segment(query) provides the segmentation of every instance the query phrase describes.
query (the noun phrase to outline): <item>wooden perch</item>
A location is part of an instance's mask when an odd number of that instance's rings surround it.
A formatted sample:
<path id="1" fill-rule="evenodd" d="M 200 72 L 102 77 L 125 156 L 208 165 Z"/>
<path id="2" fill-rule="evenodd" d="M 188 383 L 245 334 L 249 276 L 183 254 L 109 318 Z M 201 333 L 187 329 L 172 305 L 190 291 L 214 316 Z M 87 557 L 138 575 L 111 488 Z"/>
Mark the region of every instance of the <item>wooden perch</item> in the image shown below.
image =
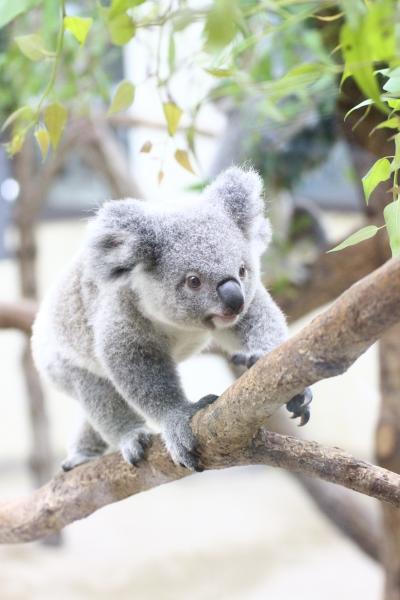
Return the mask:
<path id="1" fill-rule="evenodd" d="M 400 259 L 392 259 L 382 267 L 347 290 L 334 304 L 291 339 L 262 359 L 227 390 L 217 402 L 195 415 L 192 424 L 201 446 L 203 462 L 207 468 L 221 468 L 234 465 L 263 464 L 282 467 L 336 483 L 400 507 L 400 476 L 384 469 L 356 459 L 337 448 L 326 448 L 318 444 L 266 431 L 262 427 L 267 417 L 296 393 L 319 380 L 341 374 L 373 343 L 391 326 L 400 320 Z M 2 503 L 0 507 L 0 543 L 32 541 L 58 531 L 71 522 L 85 517 L 105 505 L 189 474 L 186 470 L 172 463 L 159 438 L 155 438 L 146 460 L 136 468 L 129 466 L 115 453 L 79 467 L 67 474 L 60 474 L 30 496 Z"/>

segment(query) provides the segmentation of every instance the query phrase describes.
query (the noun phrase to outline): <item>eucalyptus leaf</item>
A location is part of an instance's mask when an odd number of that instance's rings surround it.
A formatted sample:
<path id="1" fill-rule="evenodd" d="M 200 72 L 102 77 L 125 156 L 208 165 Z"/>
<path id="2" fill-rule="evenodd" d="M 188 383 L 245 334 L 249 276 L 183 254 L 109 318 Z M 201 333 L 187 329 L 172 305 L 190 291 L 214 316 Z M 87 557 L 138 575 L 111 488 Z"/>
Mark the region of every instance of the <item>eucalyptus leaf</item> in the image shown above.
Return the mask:
<path id="1" fill-rule="evenodd" d="M 164 113 L 167 123 L 167 127 L 169 135 L 171 136 L 175 135 L 176 131 L 177 131 L 182 114 L 182 110 L 173 102 L 163 103 L 163 109 Z"/>
<path id="2" fill-rule="evenodd" d="M 44 121 L 48 131 L 50 139 L 51 144 L 54 150 L 58 147 L 61 137 L 61 136 L 66 124 L 68 114 L 66 108 L 61 104 L 56 102 L 47 106 L 44 111 Z"/>
<path id="3" fill-rule="evenodd" d="M 186 170 L 193 174 L 195 174 L 195 172 L 192 166 L 189 158 L 187 150 L 177 149 L 174 156 L 177 163 L 181 166 Z"/>
<path id="4" fill-rule="evenodd" d="M 132 104 L 134 100 L 135 92 L 135 87 L 129 80 L 124 80 L 118 84 L 116 89 L 110 106 L 108 112 L 108 116 L 125 110 L 129 108 Z"/>
<path id="5" fill-rule="evenodd" d="M 0 4 L 0 28 L 4 27 L 16 17 L 21 14 L 40 4 L 43 0 L 3 0 Z"/>
<path id="6" fill-rule="evenodd" d="M 378 226 L 370 225 L 363 228 L 356 232 L 351 235 L 338 245 L 332 249 L 328 251 L 328 253 L 333 252 L 339 251 L 353 245 L 355 245 L 365 240 L 372 238 L 376 234 L 379 229 Z"/>
<path id="7" fill-rule="evenodd" d="M 400 198 L 388 204 L 384 209 L 384 217 L 389 238 L 389 241 L 392 252 L 392 256 L 400 256 Z"/>
<path id="8" fill-rule="evenodd" d="M 235 16 L 238 11 L 238 5 L 237 0 L 214 0 L 208 13 L 205 26 L 206 46 L 213 50 L 221 49 L 231 42 L 236 35 L 237 31 L 237 26 Z"/>
<path id="9" fill-rule="evenodd" d="M 53 57 L 54 53 L 50 52 L 45 48 L 43 38 L 38 34 L 27 34 L 29 35 L 18 36 L 14 38 L 16 43 L 23 54 L 28 58 L 33 61 L 39 61 L 49 57 Z"/>
<path id="10" fill-rule="evenodd" d="M 368 203 L 370 197 L 372 193 L 378 185 L 380 183 L 384 181 L 388 180 L 391 174 L 391 164 L 387 158 L 382 158 L 377 160 L 368 172 L 362 179 L 362 181 L 366 202 Z"/>
<path id="11" fill-rule="evenodd" d="M 118 15 L 125 13 L 128 9 L 133 8 L 143 3 L 146 0 L 112 0 L 112 2 L 109 11 L 109 18 L 111 19 Z"/>
<path id="12" fill-rule="evenodd" d="M 92 18 L 75 17 L 65 16 L 64 19 L 64 26 L 66 30 L 70 31 L 77 41 L 82 45 L 85 43 L 88 34 L 93 22 Z"/>
<path id="13" fill-rule="evenodd" d="M 124 45 L 130 41 L 134 36 L 136 32 L 136 27 L 134 21 L 126 14 L 120 14 L 108 21 L 108 27 L 112 43 L 118 46 Z"/>
<path id="14" fill-rule="evenodd" d="M 36 140 L 40 149 L 43 162 L 46 159 L 48 152 L 50 144 L 50 138 L 48 130 L 43 126 L 39 126 L 36 130 L 34 134 Z"/>
<path id="15" fill-rule="evenodd" d="M 11 125 L 15 123 L 26 122 L 32 121 L 34 118 L 34 112 L 32 108 L 28 106 L 23 106 L 10 114 L 2 126 L 0 131 L 3 131 Z"/>

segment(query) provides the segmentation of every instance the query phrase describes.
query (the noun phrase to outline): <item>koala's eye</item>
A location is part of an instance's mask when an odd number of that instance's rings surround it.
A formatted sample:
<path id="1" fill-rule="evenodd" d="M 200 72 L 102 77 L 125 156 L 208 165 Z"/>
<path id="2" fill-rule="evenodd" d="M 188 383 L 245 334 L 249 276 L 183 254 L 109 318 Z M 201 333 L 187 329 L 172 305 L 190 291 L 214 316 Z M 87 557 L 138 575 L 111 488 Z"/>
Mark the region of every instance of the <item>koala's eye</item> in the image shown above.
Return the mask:
<path id="1" fill-rule="evenodd" d="M 201 281 L 198 276 L 192 275 L 191 275 L 186 278 L 186 282 L 189 288 L 194 289 L 199 289 L 201 286 Z"/>
<path id="2" fill-rule="evenodd" d="M 242 280 L 245 277 L 246 273 L 246 267 L 243 265 L 241 265 L 239 269 L 239 276 Z"/>

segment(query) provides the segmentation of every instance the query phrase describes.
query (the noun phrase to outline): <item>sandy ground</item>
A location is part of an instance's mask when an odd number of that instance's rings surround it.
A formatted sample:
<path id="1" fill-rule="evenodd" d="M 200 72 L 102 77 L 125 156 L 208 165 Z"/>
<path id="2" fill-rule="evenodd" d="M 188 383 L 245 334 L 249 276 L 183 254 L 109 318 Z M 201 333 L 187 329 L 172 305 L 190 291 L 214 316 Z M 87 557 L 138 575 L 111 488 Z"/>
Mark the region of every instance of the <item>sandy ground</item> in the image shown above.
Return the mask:
<path id="1" fill-rule="evenodd" d="M 380 597 L 382 584 L 380 570 L 329 524 L 288 474 L 278 470 L 256 467 L 205 473 L 159 488 L 103 509 L 90 517 L 67 528 L 62 548 L 49 548 L 36 544 L 0 547 L 0 600 L 85 600 L 110 598 L 144 600 L 262 600 L 321 600 L 352 599 L 375 600 Z M 373 433 L 378 402 L 377 388 L 376 349 L 371 349 L 345 375 L 316 385 L 312 420 L 306 431 L 309 438 L 346 448 L 361 458 L 371 459 Z M 0 352 L 2 383 L 1 404 L 3 415 L 0 421 L 0 492 L 2 498 L 29 491 L 30 484 L 25 465 L 30 440 L 25 395 L 17 365 L 23 341 L 18 333 L 4 332 L 0 338 Z M 80 224 L 45 225 L 40 232 L 40 281 L 43 290 L 76 249 L 82 229 Z M 189 394 L 195 399 L 206 393 L 223 391 L 231 377 L 221 361 L 204 356 L 182 365 L 182 377 Z M 74 403 L 49 389 L 48 397 L 53 443 L 60 459 L 75 413 Z M 0 297 L 7 299 L 17 297 L 14 266 L 4 260 L 0 265 Z"/>

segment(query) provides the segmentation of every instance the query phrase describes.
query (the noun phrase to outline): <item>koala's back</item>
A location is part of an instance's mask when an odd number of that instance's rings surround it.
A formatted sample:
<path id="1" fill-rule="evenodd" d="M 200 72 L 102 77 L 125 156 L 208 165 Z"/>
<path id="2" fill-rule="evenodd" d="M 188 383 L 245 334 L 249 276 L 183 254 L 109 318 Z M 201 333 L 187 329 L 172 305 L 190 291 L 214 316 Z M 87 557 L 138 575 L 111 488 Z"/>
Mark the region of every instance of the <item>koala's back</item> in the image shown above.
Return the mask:
<path id="1" fill-rule="evenodd" d="M 49 291 L 43 301 L 33 327 L 32 348 L 34 359 L 40 371 L 53 379 L 53 371 L 58 361 L 66 360 L 77 366 L 87 368 L 96 373 L 99 367 L 94 356 L 93 332 L 91 324 L 91 315 L 97 303 L 98 291 L 95 283 L 83 277 L 83 266 L 79 256 L 62 274 Z"/>

